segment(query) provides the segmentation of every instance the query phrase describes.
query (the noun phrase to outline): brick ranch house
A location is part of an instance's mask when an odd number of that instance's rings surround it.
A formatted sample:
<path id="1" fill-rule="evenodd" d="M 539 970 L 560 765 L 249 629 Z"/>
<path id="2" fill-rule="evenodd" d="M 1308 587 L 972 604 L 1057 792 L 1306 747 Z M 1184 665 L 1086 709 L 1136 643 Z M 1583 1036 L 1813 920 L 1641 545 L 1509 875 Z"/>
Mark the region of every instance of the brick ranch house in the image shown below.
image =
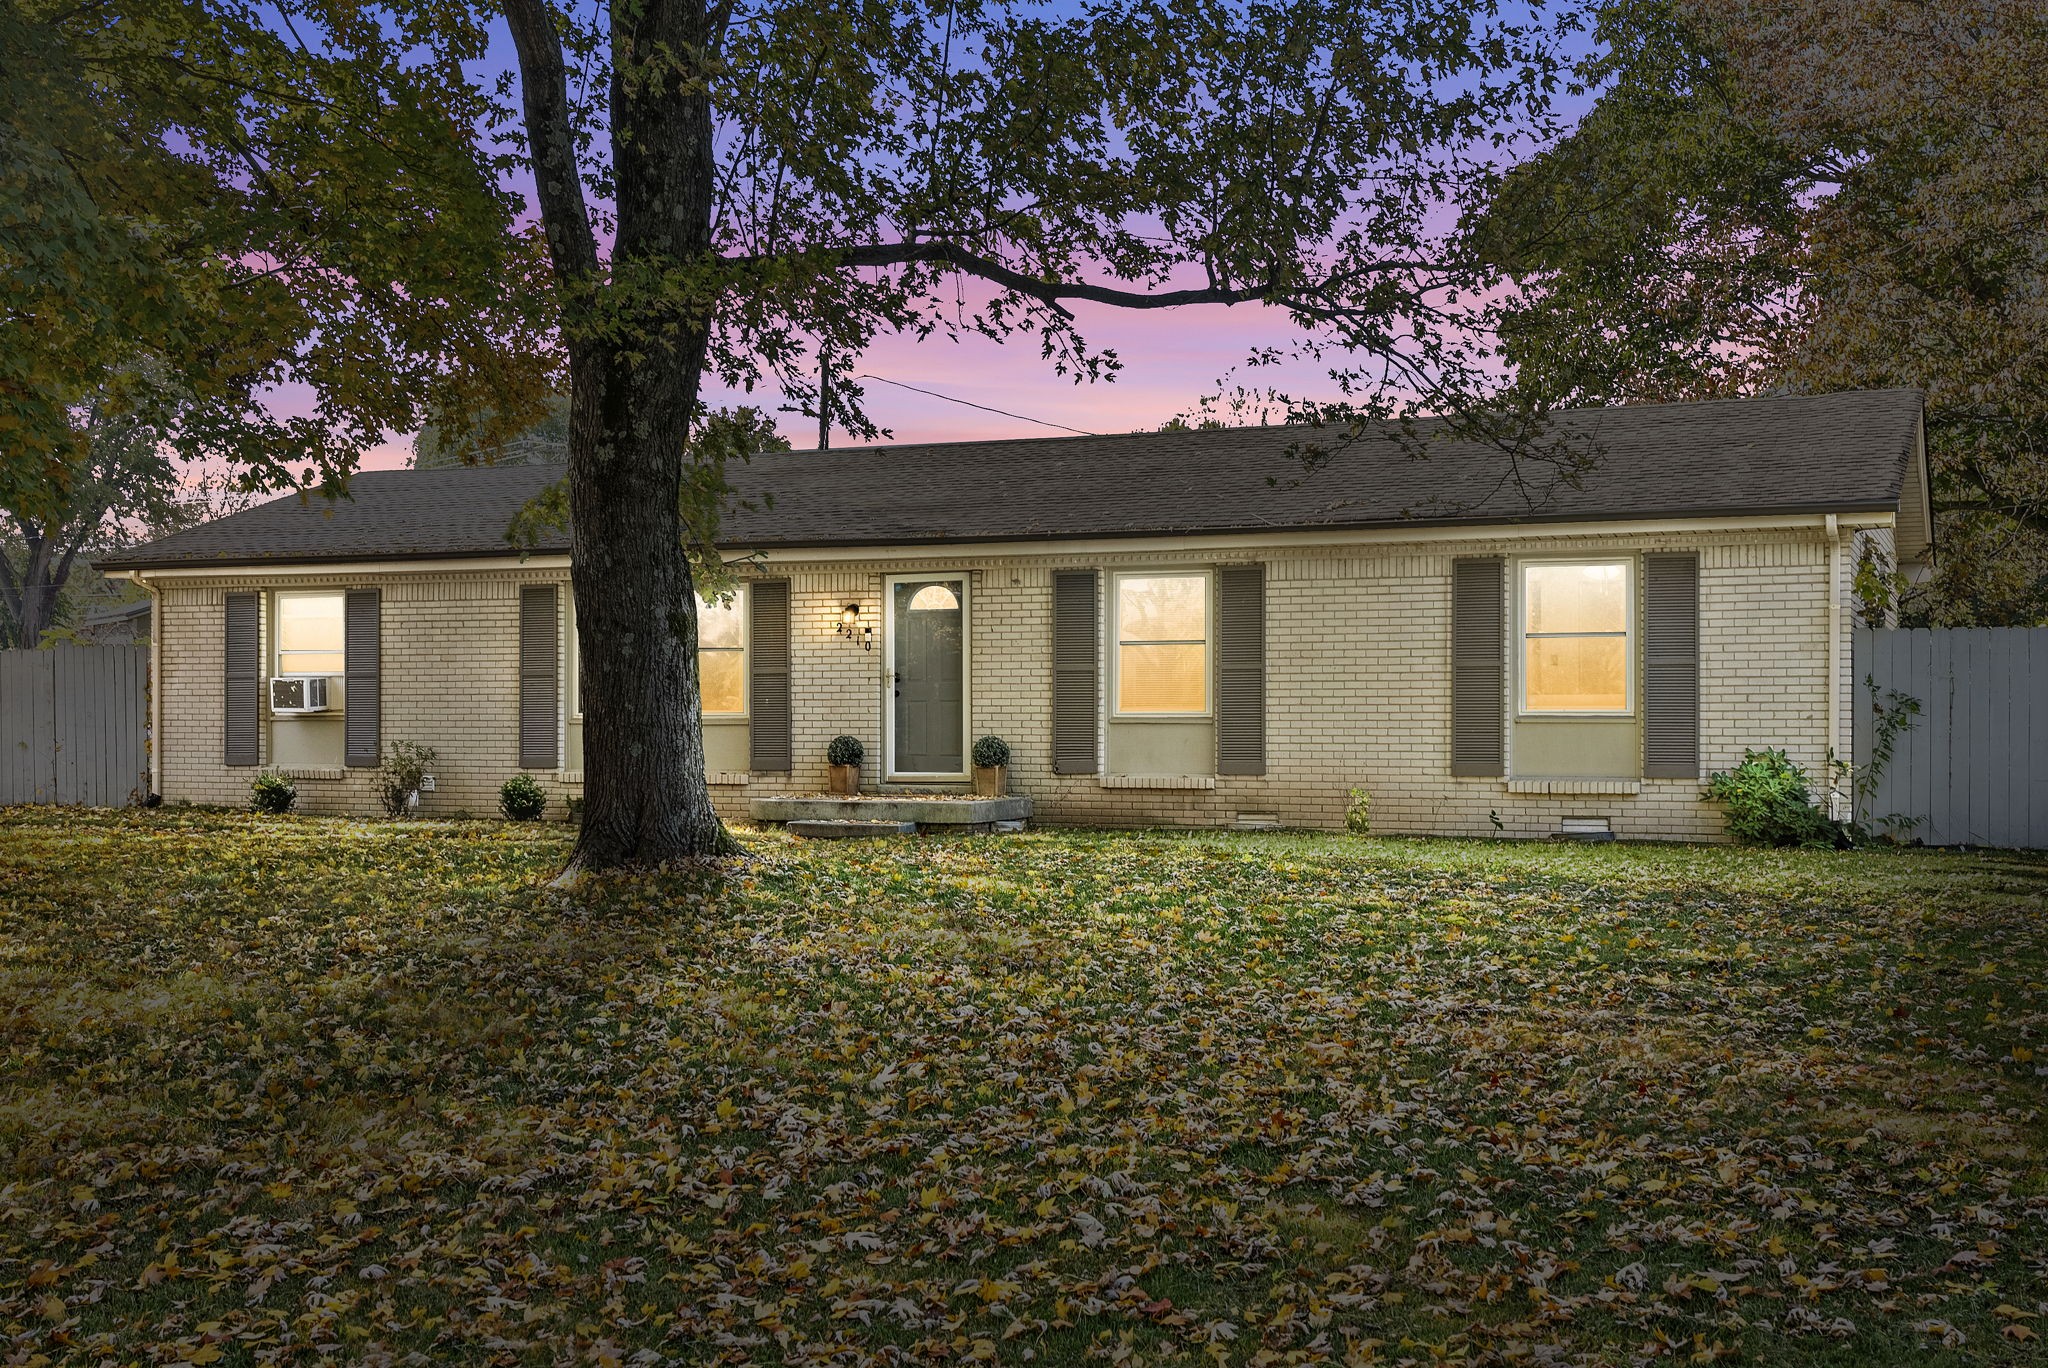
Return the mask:
<path id="1" fill-rule="evenodd" d="M 998 734 L 1012 745 L 1011 783 L 1045 820 L 1073 823 L 1341 827 L 1352 788 L 1367 789 L 1376 831 L 1543 837 L 1569 817 L 1606 818 L 1621 837 L 1720 839 L 1721 817 L 1700 799 L 1703 775 L 1738 762 L 1745 747 L 1782 746 L 1812 772 L 1850 752 L 1854 567 L 1867 549 L 1913 573 L 1932 553 L 1920 395 L 1899 390 L 1575 411 L 1559 421 L 1592 440 L 1598 467 L 1531 500 L 1498 452 L 1443 442 L 1421 460 L 1382 436 L 1359 440 L 1308 473 L 1290 452 L 1304 430 L 1275 427 L 766 454 L 739 469 L 724 550 L 743 561 L 738 594 L 705 610 L 700 658 L 712 792 L 727 817 L 744 818 L 751 795 L 822 790 L 830 737 L 862 737 L 871 790 L 966 788 L 972 740 Z M 374 813 L 374 765 L 392 740 L 432 744 L 440 756 L 425 813 L 490 813 L 507 776 L 532 772 L 558 802 L 581 792 L 582 718 L 577 639 L 565 541 L 520 554 L 504 540 L 509 518 L 559 470 L 508 467 L 361 473 L 338 505 L 285 498 L 109 558 L 155 596 L 154 783 L 167 800 L 241 805 L 260 767 L 291 773 L 312 812 Z M 292 712 L 271 679 L 325 679 L 326 709 Z"/>

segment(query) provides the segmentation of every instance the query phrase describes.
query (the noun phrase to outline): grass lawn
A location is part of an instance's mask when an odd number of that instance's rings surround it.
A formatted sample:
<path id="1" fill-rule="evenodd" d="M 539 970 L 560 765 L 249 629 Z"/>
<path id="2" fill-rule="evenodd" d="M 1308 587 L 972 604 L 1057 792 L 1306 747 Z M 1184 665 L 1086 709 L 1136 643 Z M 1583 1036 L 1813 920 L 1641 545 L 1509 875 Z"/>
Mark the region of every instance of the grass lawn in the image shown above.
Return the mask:
<path id="1" fill-rule="evenodd" d="M 727 876 L 610 882 L 569 898 L 541 886 L 567 850 L 561 828 L 0 810 L 0 1362 L 1175 1363 L 2039 1363 L 2048 1326 L 2048 863 L 2018 856 L 1565 847 L 1288 836 L 1166 836 L 1056 832 L 987 840 L 804 844 L 758 832 Z"/>

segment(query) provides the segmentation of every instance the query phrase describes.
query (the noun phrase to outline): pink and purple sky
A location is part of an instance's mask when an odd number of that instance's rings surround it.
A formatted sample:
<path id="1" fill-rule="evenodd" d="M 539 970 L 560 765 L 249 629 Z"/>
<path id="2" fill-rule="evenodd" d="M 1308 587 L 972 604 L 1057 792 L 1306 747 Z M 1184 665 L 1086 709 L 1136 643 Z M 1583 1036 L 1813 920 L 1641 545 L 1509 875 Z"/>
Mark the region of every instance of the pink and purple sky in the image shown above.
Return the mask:
<path id="1" fill-rule="evenodd" d="M 867 412 L 897 443 L 1063 435 L 1054 428 L 927 396 L 898 386 L 909 385 L 1067 428 L 1103 433 L 1150 429 L 1195 409 L 1202 397 L 1239 384 L 1313 398 L 1337 397 L 1323 367 L 1309 361 L 1244 371 L 1246 356 L 1256 347 L 1285 347 L 1300 337 L 1283 314 L 1254 304 L 1137 312 L 1083 304 L 1076 311 L 1091 348 L 1114 350 L 1123 366 L 1112 382 L 1079 383 L 1057 374 L 1028 334 L 1001 345 L 971 334 L 958 340 L 885 335 L 849 369 L 900 383 L 863 382 Z M 411 458 L 412 434 L 396 434 L 361 460 L 363 469 L 402 468 Z M 778 392 L 743 394 L 707 387 L 705 399 L 712 404 L 748 403 L 774 412 L 785 400 Z M 816 445 L 816 420 L 794 412 L 780 415 L 782 433 L 801 449 Z M 858 444 L 839 431 L 834 446 Z"/>

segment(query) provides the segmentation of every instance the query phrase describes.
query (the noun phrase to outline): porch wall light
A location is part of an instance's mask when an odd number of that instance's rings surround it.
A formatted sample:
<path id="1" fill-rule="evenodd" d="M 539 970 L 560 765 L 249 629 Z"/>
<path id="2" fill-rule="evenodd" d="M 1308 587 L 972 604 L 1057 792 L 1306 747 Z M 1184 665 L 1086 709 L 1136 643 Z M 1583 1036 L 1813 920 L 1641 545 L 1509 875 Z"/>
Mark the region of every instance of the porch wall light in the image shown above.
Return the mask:
<path id="1" fill-rule="evenodd" d="M 858 641 L 864 650 L 872 650 L 873 626 L 860 623 L 861 609 L 857 603 L 849 603 L 843 608 L 839 619 L 838 634 L 849 640 Z"/>

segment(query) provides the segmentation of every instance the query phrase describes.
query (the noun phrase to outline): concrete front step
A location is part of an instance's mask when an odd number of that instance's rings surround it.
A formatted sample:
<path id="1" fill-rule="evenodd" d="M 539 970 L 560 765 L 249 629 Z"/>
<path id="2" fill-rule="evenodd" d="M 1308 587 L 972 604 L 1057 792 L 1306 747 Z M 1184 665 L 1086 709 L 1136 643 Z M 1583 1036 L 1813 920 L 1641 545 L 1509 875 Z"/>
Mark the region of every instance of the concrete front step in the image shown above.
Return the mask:
<path id="1" fill-rule="evenodd" d="M 751 817 L 760 822 L 795 822 L 908 823 L 927 829 L 963 827 L 988 829 L 999 823 L 1028 821 L 1033 808 L 1030 798 L 1019 795 L 981 798 L 923 797 L 916 795 L 882 795 L 853 799 L 823 795 L 785 795 L 753 798 L 749 805 Z"/>
<path id="2" fill-rule="evenodd" d="M 786 828 L 791 834 L 807 838 L 836 839 L 914 835 L 918 827 L 912 822 L 837 820 L 800 820 L 789 821 Z"/>

